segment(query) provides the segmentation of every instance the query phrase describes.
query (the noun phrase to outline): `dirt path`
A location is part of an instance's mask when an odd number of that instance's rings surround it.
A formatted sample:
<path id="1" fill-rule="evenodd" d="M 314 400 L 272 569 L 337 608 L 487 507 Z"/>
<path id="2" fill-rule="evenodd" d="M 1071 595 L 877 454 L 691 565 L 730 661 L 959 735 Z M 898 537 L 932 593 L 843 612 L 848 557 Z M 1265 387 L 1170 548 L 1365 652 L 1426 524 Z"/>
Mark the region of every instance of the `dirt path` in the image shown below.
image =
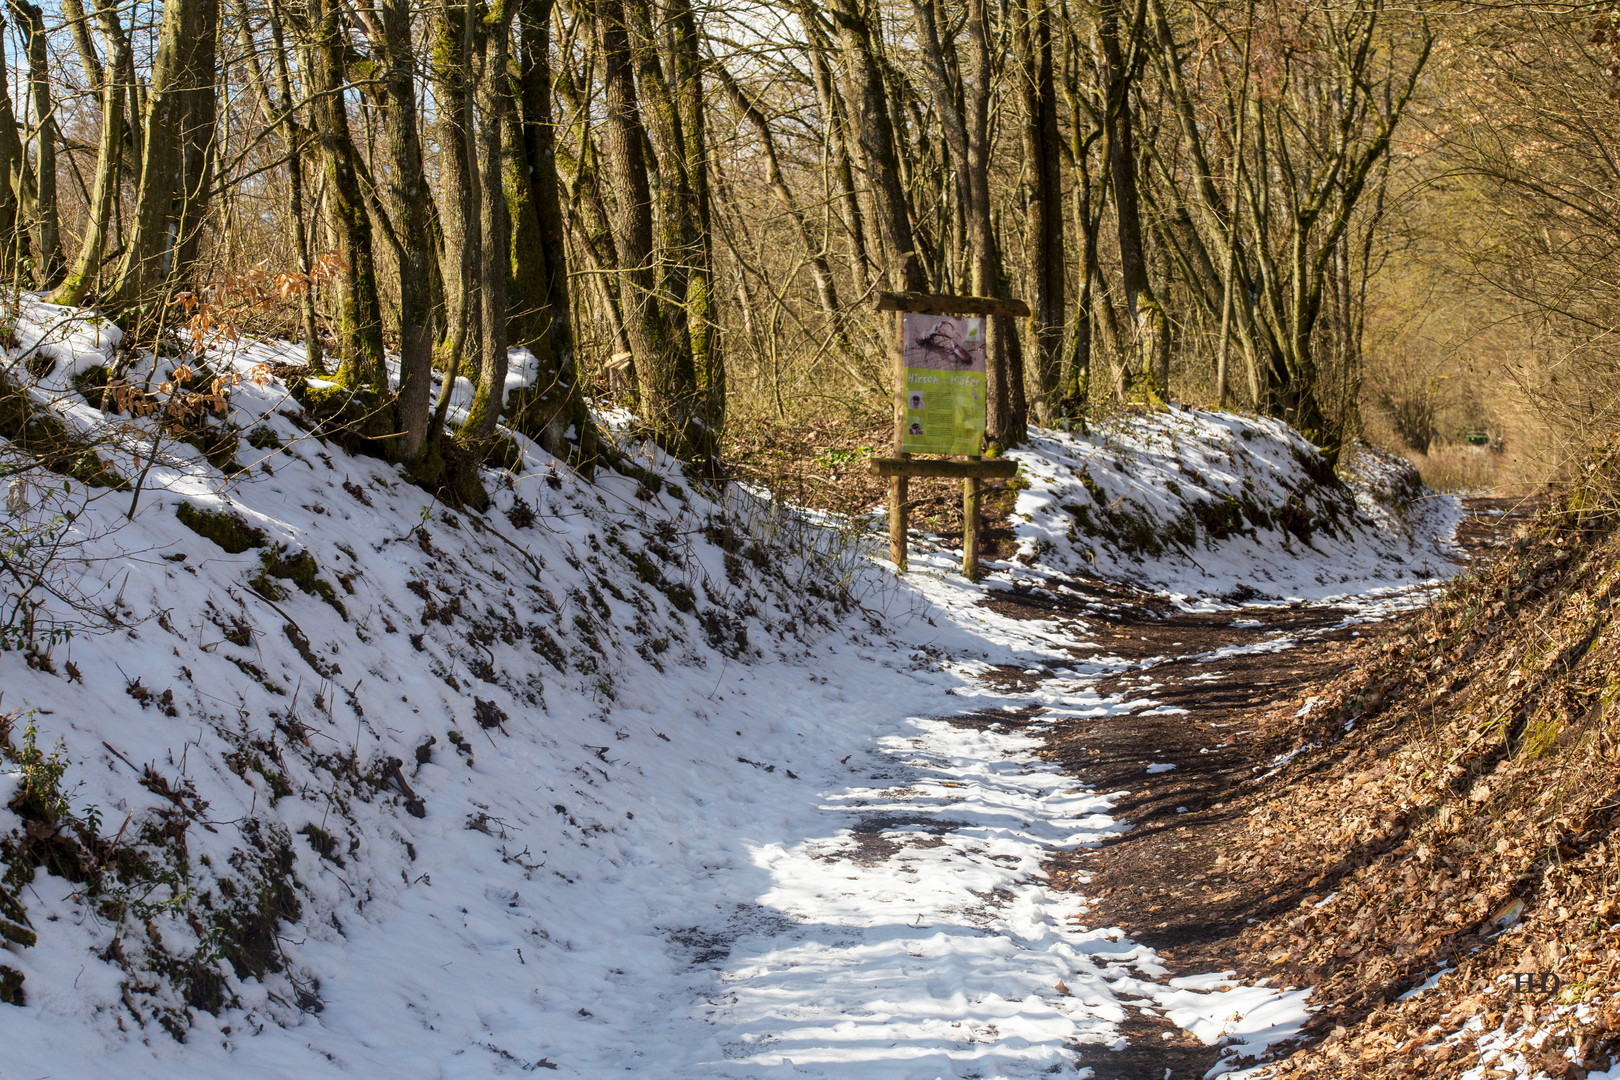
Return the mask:
<path id="1" fill-rule="evenodd" d="M 1232 876 L 1222 856 L 1245 815 L 1269 795 L 1255 780 L 1288 748 L 1274 732 L 1306 703 L 1314 690 L 1345 671 L 1351 646 L 1395 632 L 1402 621 L 1357 622 L 1349 609 L 1318 605 L 1200 614 L 1179 613 L 1157 598 L 1099 582 L 1069 582 L 1077 597 L 1036 590 L 999 594 L 986 602 L 1007 615 L 1091 624 L 1088 639 L 1131 666 L 1098 685 L 1099 692 L 1142 702 L 1127 716 L 1065 722 L 1054 728 L 1043 753 L 1096 791 L 1128 791 L 1114 811 L 1131 829 L 1101 846 L 1062 853 L 1047 865 L 1055 884 L 1086 896 L 1088 925 L 1122 927 L 1129 937 L 1156 950 L 1177 976 L 1233 969 L 1245 983 L 1270 976 L 1273 985 L 1287 985 L 1287 968 L 1236 947 L 1235 937 L 1247 924 L 1274 916 L 1333 891 L 1332 872 L 1314 866 L 1261 882 Z M 1127 1048 L 1081 1047 L 1079 1065 L 1092 1067 L 1098 1080 L 1160 1080 L 1203 1076 L 1222 1054 L 1144 1007 L 1122 1025 Z M 1487 557 L 1535 509 L 1516 500 L 1473 498 L 1457 538 L 1473 558 Z M 1315 1016 L 1307 1031 L 1337 1022 L 1332 1012 Z M 999 682 L 1036 678 L 1008 671 Z M 1097 651 L 1076 652 L 1077 658 L 1095 659 Z"/>

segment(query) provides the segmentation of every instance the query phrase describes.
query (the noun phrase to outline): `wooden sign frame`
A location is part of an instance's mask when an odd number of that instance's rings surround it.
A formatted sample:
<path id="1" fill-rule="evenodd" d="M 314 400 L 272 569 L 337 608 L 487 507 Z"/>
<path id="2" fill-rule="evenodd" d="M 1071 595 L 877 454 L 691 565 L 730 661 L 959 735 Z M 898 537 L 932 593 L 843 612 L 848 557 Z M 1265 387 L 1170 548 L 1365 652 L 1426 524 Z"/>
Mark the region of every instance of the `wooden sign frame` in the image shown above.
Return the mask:
<path id="1" fill-rule="evenodd" d="M 890 557 L 900 574 L 908 570 L 907 545 L 908 515 L 908 481 L 910 477 L 959 477 L 963 479 L 963 576 L 978 581 L 980 495 L 983 478 L 1010 478 L 1017 474 L 1017 462 L 998 459 L 984 460 L 976 454 L 963 458 L 913 458 L 904 449 L 906 395 L 905 390 L 904 318 L 907 313 L 1028 317 L 1029 309 L 1023 301 L 986 297 L 879 292 L 875 306 L 877 311 L 894 313 L 892 335 L 895 382 L 895 432 L 893 457 L 873 459 L 872 474 L 890 479 L 889 507 Z"/>

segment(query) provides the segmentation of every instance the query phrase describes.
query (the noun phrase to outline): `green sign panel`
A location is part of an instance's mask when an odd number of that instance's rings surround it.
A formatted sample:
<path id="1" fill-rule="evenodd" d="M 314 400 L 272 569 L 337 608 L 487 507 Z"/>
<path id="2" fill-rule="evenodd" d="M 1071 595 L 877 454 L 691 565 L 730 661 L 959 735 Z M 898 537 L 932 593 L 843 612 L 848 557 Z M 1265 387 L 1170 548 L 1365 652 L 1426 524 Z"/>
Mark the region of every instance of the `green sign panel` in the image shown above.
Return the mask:
<path id="1" fill-rule="evenodd" d="M 903 360 L 905 375 L 905 418 L 902 448 L 907 453 L 979 456 L 985 427 L 985 331 L 983 318 L 908 313 L 903 316 Z"/>

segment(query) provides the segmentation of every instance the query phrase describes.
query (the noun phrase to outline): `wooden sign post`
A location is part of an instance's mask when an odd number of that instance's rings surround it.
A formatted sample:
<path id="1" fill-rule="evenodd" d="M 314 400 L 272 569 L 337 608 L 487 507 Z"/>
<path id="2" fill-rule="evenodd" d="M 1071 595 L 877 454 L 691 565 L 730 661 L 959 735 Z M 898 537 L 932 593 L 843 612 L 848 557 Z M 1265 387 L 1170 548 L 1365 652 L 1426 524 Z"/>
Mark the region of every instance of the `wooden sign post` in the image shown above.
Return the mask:
<path id="1" fill-rule="evenodd" d="M 873 474 L 890 478 L 890 557 L 901 574 L 907 570 L 908 484 L 909 477 L 960 477 L 964 481 L 963 575 L 978 580 L 980 485 L 985 478 L 1011 478 L 1016 474 L 1017 462 L 981 459 L 980 448 L 985 426 L 985 315 L 1028 316 L 1029 310 L 1021 300 L 907 293 L 879 293 L 875 309 L 895 313 L 892 337 L 895 375 L 895 436 L 893 457 L 873 459 Z M 912 458 L 912 452 L 945 454 L 947 458 Z M 907 316 L 942 316 L 934 321 Z"/>

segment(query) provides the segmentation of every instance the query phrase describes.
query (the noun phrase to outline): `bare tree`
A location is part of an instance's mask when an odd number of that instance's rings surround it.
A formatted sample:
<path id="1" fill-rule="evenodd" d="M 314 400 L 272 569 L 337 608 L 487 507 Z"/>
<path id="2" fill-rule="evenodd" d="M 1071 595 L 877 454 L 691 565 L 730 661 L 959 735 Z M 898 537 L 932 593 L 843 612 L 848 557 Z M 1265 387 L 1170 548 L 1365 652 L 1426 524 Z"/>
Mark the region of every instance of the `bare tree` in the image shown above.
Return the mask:
<path id="1" fill-rule="evenodd" d="M 64 271 L 58 220 L 56 150 L 58 138 L 52 97 L 47 35 L 42 7 L 23 0 L 7 0 L 7 4 L 23 36 L 27 53 L 29 72 L 28 83 L 32 109 L 30 136 L 35 145 L 36 202 L 38 282 L 42 287 L 53 287 L 59 283 Z"/>
<path id="2" fill-rule="evenodd" d="M 353 388 L 368 384 L 383 393 L 389 387 L 384 358 L 382 318 L 373 248 L 373 229 L 361 188 L 359 151 L 352 137 L 345 98 L 347 41 L 338 0 L 305 0 L 301 9 L 282 9 L 293 16 L 300 32 L 300 66 L 312 105 L 311 119 L 321 150 L 325 175 L 325 201 L 328 225 L 335 237 L 338 260 L 338 312 L 334 326 L 338 357 L 337 382 Z"/>
<path id="3" fill-rule="evenodd" d="M 1044 423 L 1052 420 L 1062 391 L 1062 350 L 1065 328 L 1065 279 L 1067 258 L 1063 209 L 1062 151 L 1052 39 L 1052 12 L 1047 0 L 1023 0 L 1021 24 L 1013 34 L 1018 60 L 1018 74 L 1024 115 L 1023 146 L 1028 177 L 1026 206 L 1027 300 L 1031 309 L 1030 330 L 1035 358 L 1038 415 Z"/>
<path id="4" fill-rule="evenodd" d="M 106 300 L 115 310 L 159 319 L 195 251 L 196 236 L 210 192 L 209 153 L 214 134 L 215 51 L 219 9 L 217 0 L 165 0 L 162 25 L 153 64 L 133 225 Z"/>
<path id="5" fill-rule="evenodd" d="M 92 291 L 100 288 L 103 258 L 112 226 L 123 162 L 125 101 L 128 90 L 124 80 L 130 65 L 130 46 L 118 15 L 117 0 L 97 0 L 96 11 L 108 55 L 107 65 L 101 77 L 101 130 L 98 146 L 95 179 L 84 236 L 71 270 L 53 296 L 55 303 L 78 304 Z M 97 70 L 92 66 L 87 75 Z"/>

